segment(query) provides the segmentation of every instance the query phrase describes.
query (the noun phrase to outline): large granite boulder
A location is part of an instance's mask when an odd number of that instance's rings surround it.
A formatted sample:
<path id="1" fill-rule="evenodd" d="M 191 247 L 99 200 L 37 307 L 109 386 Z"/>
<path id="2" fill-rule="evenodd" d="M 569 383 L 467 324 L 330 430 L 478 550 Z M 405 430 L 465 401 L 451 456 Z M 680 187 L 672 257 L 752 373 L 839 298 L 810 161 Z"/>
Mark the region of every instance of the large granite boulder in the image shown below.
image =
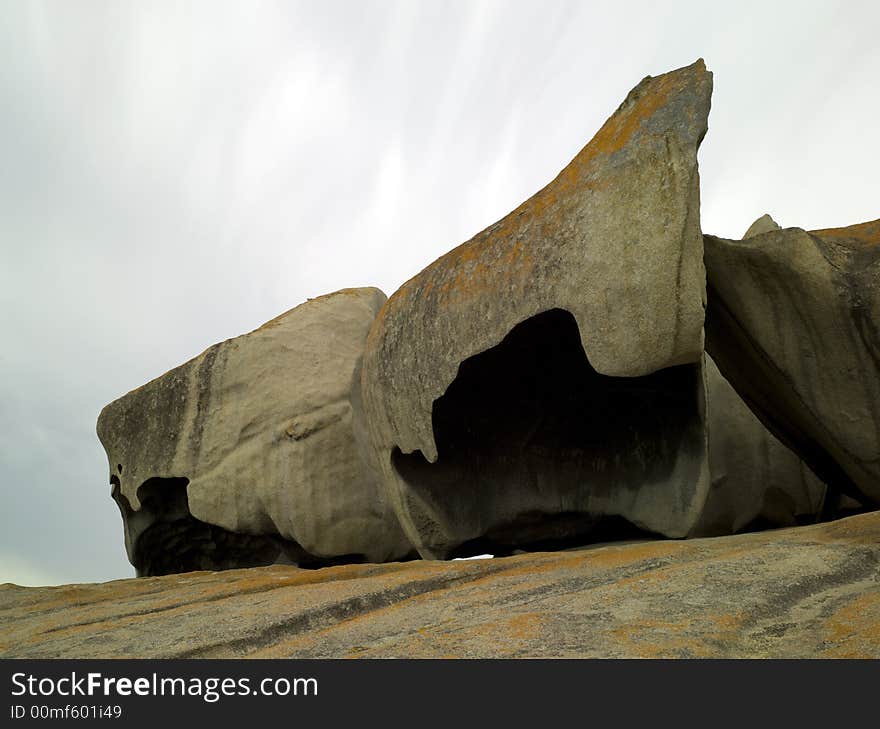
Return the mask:
<path id="1" fill-rule="evenodd" d="M 815 521 L 825 505 L 826 487 L 797 455 L 779 441 L 751 411 L 720 372 L 711 357 L 706 356 L 705 367 L 707 444 L 711 485 L 698 523 L 689 536 L 718 536 L 763 528 L 792 526 Z"/>
<path id="2" fill-rule="evenodd" d="M 103 408 L 96 429 L 108 455 L 113 492 L 123 515 L 128 556 L 141 575 L 269 564 L 278 561 L 305 564 L 367 560 L 377 562 L 403 557 L 411 550 L 360 451 L 353 428 L 351 406 L 352 381 L 362 356 L 365 337 L 386 296 L 376 288 L 350 289 L 307 301 L 250 333 L 210 347 L 204 353 Z"/>
<path id="3" fill-rule="evenodd" d="M 807 231 L 797 228 L 771 229 L 742 241 L 705 236 L 705 258 L 708 275 L 707 348 L 725 376 L 763 422 L 807 463 L 835 494 L 843 493 L 874 509 L 880 504 L 880 220 L 844 228 Z"/>
<path id="4" fill-rule="evenodd" d="M 687 535 L 698 520 L 709 484 L 705 454 L 702 371 L 705 283 L 700 225 L 697 150 L 706 130 L 713 79 L 701 60 L 690 66 L 641 82 L 574 160 L 548 185 L 503 219 L 444 256 L 401 287 L 387 302 L 368 336 L 362 375 L 363 412 L 359 415 L 371 443 L 372 456 L 405 531 L 424 557 L 436 557 L 541 542 L 597 529 L 602 517 L 623 517 L 640 528 L 674 537 Z"/>

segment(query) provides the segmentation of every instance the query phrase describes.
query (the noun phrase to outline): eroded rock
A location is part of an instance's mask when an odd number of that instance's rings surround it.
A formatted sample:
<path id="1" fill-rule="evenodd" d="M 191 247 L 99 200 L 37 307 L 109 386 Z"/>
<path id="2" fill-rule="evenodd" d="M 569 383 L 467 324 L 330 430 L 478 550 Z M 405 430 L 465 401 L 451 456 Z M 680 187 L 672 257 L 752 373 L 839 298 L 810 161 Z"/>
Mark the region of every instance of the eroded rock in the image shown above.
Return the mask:
<path id="1" fill-rule="evenodd" d="M 689 536 L 717 536 L 770 527 L 782 527 L 814 522 L 822 510 L 826 496 L 826 487 L 798 456 L 776 438 L 751 411 L 720 372 L 711 357 L 706 356 L 705 366 L 707 412 L 706 423 L 711 484 L 699 522 Z"/>
<path id="2" fill-rule="evenodd" d="M 752 409 L 778 438 L 794 450 L 835 493 L 843 493 L 874 509 L 880 504 L 880 279 L 880 220 L 844 228 L 807 231 L 797 228 L 771 230 L 739 242 L 705 236 L 705 259 L 708 273 L 707 348 L 726 377 Z"/>
<path id="3" fill-rule="evenodd" d="M 701 60 L 690 66 L 640 83 L 591 141 L 556 179 L 510 214 L 426 268 L 389 299 L 369 334 L 362 373 L 363 414 L 375 464 L 405 530 L 423 556 L 446 556 L 486 538 L 499 547 L 591 531 L 602 517 L 623 517 L 643 530 L 684 537 L 696 524 L 708 487 L 702 419 L 703 389 L 700 368 L 705 293 L 699 215 L 697 149 L 706 131 L 713 79 Z"/>
<path id="4" fill-rule="evenodd" d="M 383 561 L 402 557 L 411 550 L 356 443 L 351 414 L 352 378 L 360 363 L 365 337 L 386 296 L 378 289 L 349 289 L 307 301 L 250 333 L 210 347 L 204 353 L 106 406 L 98 419 L 98 433 L 108 455 L 114 493 L 124 517 L 128 557 L 143 575 L 283 562 L 322 564 L 338 561 Z"/>
<path id="5" fill-rule="evenodd" d="M 743 239 L 747 239 L 764 233 L 782 229 L 769 214 L 765 214 L 756 220 L 747 230 L 743 236 Z"/>

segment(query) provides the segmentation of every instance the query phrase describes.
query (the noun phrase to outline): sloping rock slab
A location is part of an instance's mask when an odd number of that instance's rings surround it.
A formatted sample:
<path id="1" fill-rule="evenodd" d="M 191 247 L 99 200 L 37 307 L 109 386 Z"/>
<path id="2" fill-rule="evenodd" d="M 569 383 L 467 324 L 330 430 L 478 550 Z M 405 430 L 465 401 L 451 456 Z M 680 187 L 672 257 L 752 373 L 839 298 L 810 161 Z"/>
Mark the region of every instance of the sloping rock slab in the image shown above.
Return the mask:
<path id="1" fill-rule="evenodd" d="M 281 566 L 217 573 L 198 573 L 46 588 L 0 587 L 0 657 L 810 657 L 880 657 L 880 513 L 875 512 L 821 525 L 713 539 L 647 542 L 571 552 L 537 553 L 495 560 L 349 565 L 310 571 Z"/>

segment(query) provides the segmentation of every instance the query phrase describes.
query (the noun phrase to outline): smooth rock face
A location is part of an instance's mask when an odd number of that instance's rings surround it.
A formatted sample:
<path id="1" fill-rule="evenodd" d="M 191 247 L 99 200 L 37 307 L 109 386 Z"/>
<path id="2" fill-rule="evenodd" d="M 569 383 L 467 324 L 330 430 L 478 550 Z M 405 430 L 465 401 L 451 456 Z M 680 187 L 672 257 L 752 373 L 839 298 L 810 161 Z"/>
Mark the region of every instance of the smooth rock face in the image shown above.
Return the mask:
<path id="1" fill-rule="evenodd" d="M 0 587 L 0 657 L 55 658 L 295 657 L 300 658 L 381 657 L 659 657 L 880 658 L 880 513 L 871 513 L 825 524 L 712 539 L 658 541 L 569 552 L 527 554 L 503 559 L 443 562 L 419 561 L 381 565 L 348 565 L 311 571 L 282 566 L 218 573 L 201 573 L 48 588 Z"/>
<path id="2" fill-rule="evenodd" d="M 807 232 L 797 227 L 767 232 L 740 242 L 705 236 L 705 258 L 708 274 L 707 349 L 731 384 L 774 434 L 799 454 L 818 476 L 836 492 L 842 492 L 869 506 L 880 506 L 880 293 L 880 220 L 850 227 Z"/>
<path id="3" fill-rule="evenodd" d="M 552 539 L 593 529 L 599 516 L 623 516 L 640 528 L 683 537 L 695 524 L 708 487 L 701 422 L 702 388 L 699 371 L 705 294 L 700 227 L 697 149 L 706 131 L 713 77 L 701 62 L 642 82 L 560 176 L 510 214 L 429 266 L 390 298 L 368 336 L 362 376 L 363 411 L 358 416 L 369 439 L 373 460 L 404 528 L 423 556 L 447 556 L 487 540 L 498 545 Z M 607 426 L 608 440 L 596 441 Z"/>
<path id="4" fill-rule="evenodd" d="M 743 236 L 743 239 L 747 239 L 764 233 L 782 229 L 768 213 L 759 218 L 751 225 Z"/>
<path id="5" fill-rule="evenodd" d="M 360 560 L 383 561 L 402 557 L 411 550 L 373 475 L 360 456 L 353 429 L 350 400 L 354 373 L 360 363 L 365 337 L 386 296 L 376 288 L 345 290 L 306 302 L 248 334 L 214 345 L 202 354 L 106 406 L 98 419 L 98 434 L 108 454 L 111 482 L 125 520 L 127 554 L 142 575 L 204 568 L 224 568 L 285 561 Z"/>
<path id="6" fill-rule="evenodd" d="M 705 364 L 708 447 L 711 486 L 698 524 L 690 536 L 712 536 L 734 534 L 741 531 L 761 528 L 791 526 L 815 521 L 824 504 L 826 488 L 801 459 L 769 432 L 720 373 L 714 361 L 707 355 Z"/>

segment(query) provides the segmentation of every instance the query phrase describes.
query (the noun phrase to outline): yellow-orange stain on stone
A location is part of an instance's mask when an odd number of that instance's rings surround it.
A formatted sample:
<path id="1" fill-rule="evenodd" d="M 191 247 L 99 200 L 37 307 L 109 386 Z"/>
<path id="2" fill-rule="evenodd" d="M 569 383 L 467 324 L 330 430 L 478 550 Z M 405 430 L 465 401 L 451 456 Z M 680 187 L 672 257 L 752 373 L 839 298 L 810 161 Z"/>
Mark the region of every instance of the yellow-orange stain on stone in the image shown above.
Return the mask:
<path id="1" fill-rule="evenodd" d="M 678 554 L 690 546 L 685 542 L 656 541 L 618 547 L 613 546 L 567 553 L 535 553 L 492 560 L 493 570 L 481 575 L 482 566 L 477 563 L 462 563 L 462 576 L 475 572 L 473 579 L 450 579 L 449 583 L 427 592 L 420 592 L 385 606 L 345 618 L 306 636 L 295 636 L 256 653 L 254 657 L 278 657 L 291 654 L 305 645 L 318 640 L 324 640 L 333 634 L 347 633 L 361 625 L 369 625 L 390 614 L 417 610 L 427 602 L 442 604 L 446 600 L 453 600 L 454 593 L 492 589 L 501 593 L 506 582 L 511 582 L 513 587 L 521 586 L 522 577 L 528 579 L 530 588 L 540 584 L 540 575 L 544 573 L 552 575 L 562 572 L 592 567 L 603 572 L 650 559 Z M 436 626 L 424 626 L 418 632 L 423 638 L 430 634 L 437 641 Z M 401 570 L 400 582 L 406 582 L 405 570 Z M 447 562 L 444 567 L 437 567 L 439 572 L 449 568 Z M 420 570 L 424 570 L 424 563 L 413 563 L 421 565 Z M 382 586 L 388 587 L 387 580 Z"/>
<path id="2" fill-rule="evenodd" d="M 142 578 L 135 583 L 144 586 L 142 595 L 149 598 L 149 609 L 139 613 L 134 604 L 128 612 L 119 613 L 112 588 L 118 586 L 124 590 L 126 604 L 132 605 L 132 596 L 129 591 L 130 580 L 121 580 L 100 585 L 65 586 L 57 588 L 57 598 L 40 603 L 40 611 L 60 610 L 59 614 L 64 616 L 66 624 L 49 628 L 59 636 L 93 633 L 102 629 L 112 629 L 120 623 L 130 626 L 151 622 L 159 612 L 166 616 L 183 615 L 204 610 L 205 603 L 218 603 L 223 600 L 255 597 L 264 592 L 290 588 L 328 585 L 336 593 L 349 581 L 406 571 L 414 563 L 390 563 L 383 565 L 346 565 L 319 570 L 303 570 L 293 567 L 280 566 L 258 571 L 245 569 L 222 572 L 201 572 L 187 573 L 169 584 L 169 578 Z M 181 594 L 186 595 L 186 584 L 198 584 L 198 592 L 193 594 L 191 600 L 181 600 Z M 100 594 L 99 600 L 89 601 L 89 594 Z M 292 592 L 292 600 L 299 601 L 302 597 Z M 156 584 L 162 585 L 161 590 L 149 589 Z M 206 576 L 212 578 L 208 583 L 203 580 Z"/>
<path id="3" fill-rule="evenodd" d="M 880 657 L 880 592 L 874 570 L 818 593 L 812 601 L 768 616 L 758 586 L 766 584 L 769 592 L 790 573 L 778 559 L 791 549 L 794 567 L 809 573 L 822 561 L 871 560 L 880 541 L 880 511 L 830 523 L 717 539 L 647 542 L 560 553 L 537 553 L 479 562 L 414 562 L 385 565 L 350 565 L 311 571 L 282 566 L 215 573 L 208 572 L 52 588 L 1 588 L 5 621 L 0 653 L 116 657 L 138 650 L 140 656 L 177 654 L 273 656 L 499 656 L 556 654 L 659 657 L 695 656 Z M 248 635 L 270 628 L 269 646 L 246 646 Z M 288 624 L 301 615 L 309 625 Z"/>
<path id="4" fill-rule="evenodd" d="M 503 616 L 499 616 L 496 620 L 461 627 L 456 630 L 431 634 L 431 647 L 433 653 L 445 649 L 456 651 L 459 656 L 466 652 L 468 645 L 482 646 L 490 644 L 496 646 L 499 653 L 512 654 L 519 650 L 527 648 L 541 637 L 545 620 L 544 616 L 535 612 L 529 612 Z"/>
<path id="5" fill-rule="evenodd" d="M 534 268 L 530 243 L 536 235 L 525 230 L 530 225 L 540 225 L 540 238 L 550 242 L 557 238 L 557 221 L 566 219 L 565 213 L 585 192 L 606 187 L 609 180 L 596 174 L 604 160 L 623 149 L 640 131 L 643 124 L 667 104 L 675 93 L 687 87 L 693 66 L 656 77 L 648 77 L 638 86 L 581 151 L 551 182 L 502 219 L 440 258 L 404 284 L 384 305 L 368 337 L 368 350 L 384 334 L 388 318 L 396 309 L 430 297 L 441 307 L 454 297 L 460 305 L 486 295 L 499 294 L 528 285 Z M 701 61 L 695 65 L 700 73 L 705 69 Z M 546 257 L 548 250 L 542 250 L 541 255 Z"/>
<path id="6" fill-rule="evenodd" d="M 721 631 L 732 631 L 739 630 L 746 615 L 743 611 L 738 611 L 733 613 L 728 613 L 711 616 L 711 618 L 717 625 Z"/>
<path id="7" fill-rule="evenodd" d="M 639 592 L 645 590 L 652 590 L 657 588 L 656 583 L 664 581 L 669 578 L 671 572 L 677 571 L 677 567 L 673 566 L 649 570 L 627 577 L 617 579 L 612 583 L 605 586 L 607 592 L 601 597 L 605 603 L 619 601 L 621 592 Z"/>
<path id="8" fill-rule="evenodd" d="M 642 561 L 675 555 L 688 550 L 690 545 L 683 541 L 656 541 L 617 547 L 616 546 L 593 549 L 576 552 L 578 560 L 587 564 L 604 569 L 614 568 Z"/>
<path id="9" fill-rule="evenodd" d="M 694 620 L 673 621 L 649 618 L 642 618 L 631 623 L 627 626 L 613 629 L 609 632 L 617 641 L 623 655 L 636 656 L 644 658 L 711 657 L 717 652 L 703 640 L 686 634 L 694 632 Z"/>
<path id="10" fill-rule="evenodd" d="M 375 624 L 381 617 L 406 610 L 418 610 L 426 601 L 441 604 L 453 593 L 470 590 L 478 591 L 487 589 L 487 583 L 502 595 L 505 582 L 511 581 L 514 588 L 522 585 L 521 578 L 528 578 L 531 589 L 541 583 L 537 578 L 543 573 L 552 574 L 589 566 L 604 571 L 647 560 L 679 553 L 689 546 L 684 542 L 657 541 L 622 547 L 611 547 L 568 553 L 540 553 L 500 559 L 492 561 L 500 567 L 505 563 L 510 565 L 464 581 L 450 580 L 449 584 L 424 593 L 419 593 L 385 606 L 341 620 L 310 635 L 282 641 L 256 654 L 255 657 L 273 657 L 290 655 L 307 644 L 326 639 L 331 635 L 350 632 L 360 626 Z M 535 635 L 540 625 L 537 612 L 505 618 L 497 623 L 498 629 L 512 628 L 519 639 Z M 430 648 L 423 655 L 434 655 L 442 645 L 446 631 L 438 631 L 437 625 L 423 626 L 409 636 L 418 643 L 430 639 Z M 454 631 L 456 642 L 469 636 L 488 635 L 491 631 L 490 624 L 485 623 L 462 631 Z"/>
<path id="11" fill-rule="evenodd" d="M 876 519 L 876 514 L 867 513 L 824 524 L 821 529 L 810 530 L 801 536 L 801 531 L 794 533 L 799 536 L 798 541 L 811 542 L 822 544 L 837 542 L 852 544 L 861 544 L 872 546 L 880 543 L 880 520 Z M 790 538 L 788 532 L 786 542 Z"/>
<path id="12" fill-rule="evenodd" d="M 867 246 L 880 245 L 880 219 L 845 227 L 824 229 L 809 231 L 817 236 L 853 241 Z"/>
<path id="13" fill-rule="evenodd" d="M 334 634 L 347 633 L 361 625 L 369 625 L 390 614 L 418 610 L 426 601 L 441 605 L 446 600 L 453 600 L 451 594 L 465 591 L 487 589 L 487 583 L 500 594 L 504 591 L 504 582 L 512 581 L 514 588 L 522 585 L 521 578 L 528 578 L 531 589 L 540 583 L 538 576 L 542 573 L 554 573 L 576 568 L 586 562 L 592 563 L 605 569 L 613 568 L 629 562 L 624 556 L 616 553 L 620 548 L 609 548 L 607 554 L 602 550 L 568 553 L 535 553 L 493 560 L 493 565 L 500 568 L 480 575 L 481 567 L 478 563 L 463 564 L 467 571 L 476 573 L 472 579 L 450 579 L 449 583 L 426 592 L 420 592 L 387 605 L 343 619 L 317 631 L 311 635 L 293 637 L 256 653 L 254 657 L 278 657 L 290 654 L 315 640 L 323 640 Z M 636 550 L 633 560 L 638 561 L 646 555 L 652 556 L 677 551 L 669 542 L 651 542 L 641 546 L 655 548 Z M 409 635 L 414 638 L 431 636 L 432 641 L 439 641 L 436 624 L 422 628 Z M 525 625 L 534 623 L 533 618 L 527 621 L 520 616 L 516 624 L 521 628 Z M 479 627 L 478 631 L 486 631 L 486 627 Z M 507 562 L 510 567 L 501 567 Z"/>
<path id="14" fill-rule="evenodd" d="M 874 591 L 857 596 L 844 606 L 836 610 L 824 623 L 827 634 L 826 641 L 832 645 L 822 651 L 822 657 L 849 658 L 872 658 L 880 654 L 880 591 Z"/>

